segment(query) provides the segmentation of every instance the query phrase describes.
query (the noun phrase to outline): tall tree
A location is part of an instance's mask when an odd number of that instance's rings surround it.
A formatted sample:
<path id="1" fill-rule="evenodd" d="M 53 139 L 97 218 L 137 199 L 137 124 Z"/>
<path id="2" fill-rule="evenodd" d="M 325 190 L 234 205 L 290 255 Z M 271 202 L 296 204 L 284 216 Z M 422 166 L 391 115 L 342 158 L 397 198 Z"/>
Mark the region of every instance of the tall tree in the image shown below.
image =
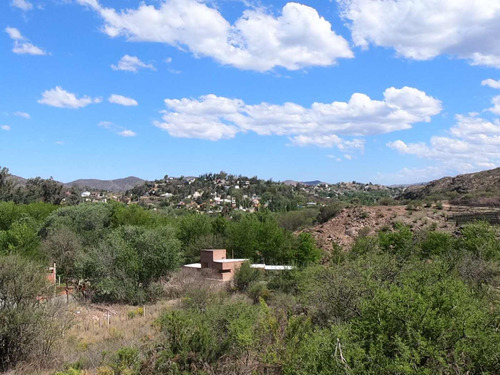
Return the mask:
<path id="1" fill-rule="evenodd" d="M 5 201 L 12 200 L 12 196 L 14 188 L 14 184 L 11 178 L 10 179 L 11 176 L 9 172 L 9 169 L 5 167 L 0 167 L 0 200 Z"/>

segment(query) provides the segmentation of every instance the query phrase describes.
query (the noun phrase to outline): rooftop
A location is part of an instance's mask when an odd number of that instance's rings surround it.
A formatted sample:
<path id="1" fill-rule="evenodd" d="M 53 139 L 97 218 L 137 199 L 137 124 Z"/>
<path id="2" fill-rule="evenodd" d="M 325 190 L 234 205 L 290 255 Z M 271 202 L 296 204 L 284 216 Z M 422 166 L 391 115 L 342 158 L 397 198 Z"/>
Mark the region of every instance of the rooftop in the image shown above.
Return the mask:
<path id="1" fill-rule="evenodd" d="M 237 262 L 241 262 L 249 260 L 247 259 L 221 259 L 219 260 L 215 260 L 212 262 L 217 263 L 224 263 Z"/>
<path id="2" fill-rule="evenodd" d="M 184 267 L 191 268 L 200 268 L 201 270 L 201 264 L 199 263 L 192 263 L 194 264 L 190 264 L 184 265 Z"/>

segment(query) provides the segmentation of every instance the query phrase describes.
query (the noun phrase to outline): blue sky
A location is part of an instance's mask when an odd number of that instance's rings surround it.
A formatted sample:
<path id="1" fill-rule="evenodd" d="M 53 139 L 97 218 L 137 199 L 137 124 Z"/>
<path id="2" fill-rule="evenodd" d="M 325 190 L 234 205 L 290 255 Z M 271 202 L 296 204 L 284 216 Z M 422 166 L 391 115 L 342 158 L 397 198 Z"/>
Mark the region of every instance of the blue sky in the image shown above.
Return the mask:
<path id="1" fill-rule="evenodd" d="M 500 34 L 500 0 L 419 0 L 353 0 L 288 2 L 284 1 L 190 0 L 8 0 L 0 2 L 0 165 L 23 177 L 43 176 L 65 181 L 81 178 L 111 179 L 133 175 L 148 179 L 171 175 L 193 175 L 221 171 L 277 180 L 369 181 L 389 184 L 425 181 L 444 176 L 493 168 L 500 165 L 500 47 L 494 37 Z"/>

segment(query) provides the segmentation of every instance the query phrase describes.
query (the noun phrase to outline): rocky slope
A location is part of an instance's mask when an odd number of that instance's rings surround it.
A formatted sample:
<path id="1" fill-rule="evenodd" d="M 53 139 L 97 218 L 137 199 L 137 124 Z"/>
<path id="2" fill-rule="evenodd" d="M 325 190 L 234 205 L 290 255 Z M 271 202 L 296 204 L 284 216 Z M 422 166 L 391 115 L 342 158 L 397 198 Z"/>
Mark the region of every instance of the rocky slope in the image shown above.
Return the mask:
<path id="1" fill-rule="evenodd" d="M 459 175 L 455 177 L 447 177 L 427 183 L 426 185 L 407 188 L 403 196 L 406 199 L 424 199 L 428 197 L 438 197 L 451 199 L 452 203 L 476 206 L 487 206 L 500 207 L 500 168 L 469 174 Z"/>
<path id="2" fill-rule="evenodd" d="M 467 213 L 479 213 L 493 210 L 491 208 L 456 206 L 444 204 L 442 208 L 418 206 L 409 211 L 406 206 L 362 206 L 343 209 L 341 213 L 326 223 L 314 226 L 303 231 L 311 234 L 315 239 L 319 247 L 328 252 L 332 250 L 333 242 L 347 250 L 360 234 L 374 234 L 381 230 L 390 230 L 396 222 L 410 226 L 413 231 L 417 231 L 434 227 L 442 231 L 454 232 L 457 228 L 455 222 L 447 219 L 456 215 Z"/>

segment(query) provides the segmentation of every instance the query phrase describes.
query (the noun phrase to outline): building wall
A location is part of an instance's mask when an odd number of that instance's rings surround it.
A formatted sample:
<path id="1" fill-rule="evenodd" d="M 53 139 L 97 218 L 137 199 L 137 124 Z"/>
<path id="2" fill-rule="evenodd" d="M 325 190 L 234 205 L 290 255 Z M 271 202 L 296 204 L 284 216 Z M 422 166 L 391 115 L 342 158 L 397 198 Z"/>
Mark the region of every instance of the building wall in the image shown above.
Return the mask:
<path id="1" fill-rule="evenodd" d="M 201 269 L 203 269 L 211 271 L 211 278 L 224 281 L 229 281 L 233 279 L 236 271 L 241 265 L 245 260 L 240 259 L 232 261 L 228 261 L 226 255 L 226 249 L 202 249 L 200 255 L 200 259 Z M 222 260 L 227 260 L 224 262 L 217 262 Z M 200 269 L 197 269 L 198 272 Z"/>
<path id="2" fill-rule="evenodd" d="M 205 250 L 201 250 L 200 259 L 201 267 L 204 268 L 214 268 L 214 260 L 221 260 L 226 259 L 226 251 L 225 249 L 221 249 L 207 250 L 203 249 Z"/>
<path id="3" fill-rule="evenodd" d="M 228 281 L 234 279 L 235 273 L 241 266 L 241 264 L 245 261 L 237 260 L 239 261 L 229 262 L 219 263 L 215 262 L 214 265 L 214 269 L 216 269 L 218 273 L 220 279 L 224 281 Z"/>

